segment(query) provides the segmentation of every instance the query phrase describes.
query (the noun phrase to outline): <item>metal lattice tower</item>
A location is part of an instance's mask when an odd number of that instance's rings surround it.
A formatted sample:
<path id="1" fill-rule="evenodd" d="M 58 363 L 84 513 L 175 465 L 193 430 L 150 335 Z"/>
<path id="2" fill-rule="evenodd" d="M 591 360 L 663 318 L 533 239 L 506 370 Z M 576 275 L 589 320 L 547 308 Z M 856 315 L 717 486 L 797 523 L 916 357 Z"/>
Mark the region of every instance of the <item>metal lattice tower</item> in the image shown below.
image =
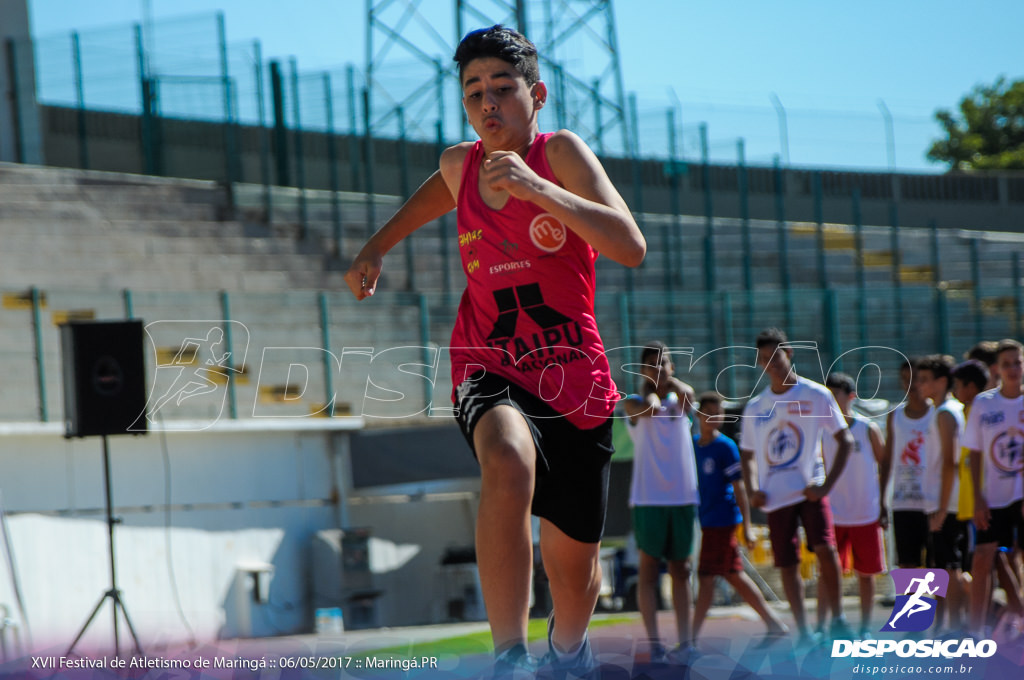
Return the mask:
<path id="1" fill-rule="evenodd" d="M 452 102 L 457 101 L 457 83 L 452 77 L 451 55 L 462 36 L 472 29 L 498 23 L 518 28 L 536 44 L 541 56 L 541 73 L 552 93 L 554 124 L 573 129 L 599 152 L 631 152 L 631 148 L 612 4 L 612 0 L 454 0 L 454 13 L 444 16 L 445 0 L 367 0 L 366 79 L 366 102 L 370 134 L 386 133 L 393 122 L 408 121 L 423 135 L 431 123 L 442 137 L 444 128 L 451 129 L 456 113 Z M 460 114 L 462 138 L 469 133 Z M 447 121 L 445 106 L 446 94 L 451 119 Z"/>

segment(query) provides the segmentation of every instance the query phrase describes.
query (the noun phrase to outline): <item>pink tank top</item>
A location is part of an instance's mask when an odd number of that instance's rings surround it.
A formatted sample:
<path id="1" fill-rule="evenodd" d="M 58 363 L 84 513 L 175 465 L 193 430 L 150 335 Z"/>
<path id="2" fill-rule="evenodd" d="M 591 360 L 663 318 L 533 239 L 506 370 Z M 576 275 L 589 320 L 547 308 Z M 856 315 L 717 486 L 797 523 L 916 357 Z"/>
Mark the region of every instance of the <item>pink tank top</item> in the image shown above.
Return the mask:
<path id="1" fill-rule="evenodd" d="M 452 383 L 454 388 L 481 369 L 502 376 L 540 398 L 582 430 L 599 426 L 612 412 L 619 397 L 594 317 L 596 252 L 588 243 L 536 205 L 510 196 L 501 211 L 486 206 L 479 193 L 479 169 L 484 155 L 482 143 L 478 141 L 467 154 L 463 167 L 457 203 L 459 250 L 468 283 L 460 304 L 451 342 Z M 544 153 L 549 133 L 537 136 L 530 148 L 524 162 L 542 177 L 558 184 Z"/>

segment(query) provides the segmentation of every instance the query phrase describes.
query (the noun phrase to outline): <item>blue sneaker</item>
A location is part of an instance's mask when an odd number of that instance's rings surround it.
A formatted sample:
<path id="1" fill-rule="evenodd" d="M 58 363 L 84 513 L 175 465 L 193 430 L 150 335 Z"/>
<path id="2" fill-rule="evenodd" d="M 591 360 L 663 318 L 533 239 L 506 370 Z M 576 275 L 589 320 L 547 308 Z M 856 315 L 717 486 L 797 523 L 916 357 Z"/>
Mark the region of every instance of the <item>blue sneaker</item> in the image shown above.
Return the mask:
<path id="1" fill-rule="evenodd" d="M 494 662 L 491 678 L 495 680 L 525 680 L 534 678 L 537 668 L 537 661 L 529 652 L 523 643 L 517 643 L 496 656 Z"/>
<path id="2" fill-rule="evenodd" d="M 556 678 L 571 678 L 584 676 L 594 669 L 596 665 L 589 640 L 589 636 L 585 633 L 582 641 L 576 651 L 568 658 L 556 651 L 553 642 L 554 618 L 553 612 L 549 617 L 547 626 L 548 652 L 541 661 L 542 670 L 551 672 L 552 676 Z"/>

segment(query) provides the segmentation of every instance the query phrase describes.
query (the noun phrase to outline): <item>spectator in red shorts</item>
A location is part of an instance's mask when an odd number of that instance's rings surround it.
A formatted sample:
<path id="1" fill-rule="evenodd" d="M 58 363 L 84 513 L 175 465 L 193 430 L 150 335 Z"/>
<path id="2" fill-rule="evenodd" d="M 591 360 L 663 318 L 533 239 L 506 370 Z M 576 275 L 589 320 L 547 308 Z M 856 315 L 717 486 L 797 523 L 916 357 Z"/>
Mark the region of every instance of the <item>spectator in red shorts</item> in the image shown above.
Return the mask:
<path id="1" fill-rule="evenodd" d="M 803 583 L 800 577 L 798 527 L 803 524 L 807 547 L 816 554 L 820 577 L 819 597 L 825 599 L 833 619 L 828 634 L 833 639 L 854 639 L 842 611 L 840 592 L 840 570 L 828 494 L 841 472 L 852 443 L 847 426 L 832 395 L 824 386 L 798 376 L 792 360 L 795 346 L 780 329 L 767 329 L 756 340 L 757 360 L 770 384 L 746 403 L 741 424 L 740 445 L 744 484 L 751 507 L 760 508 L 766 513 L 775 564 L 779 569 L 785 593 L 800 634 L 798 646 L 820 644 L 825 639 L 810 633 L 807 626 Z M 838 448 L 832 468 L 825 474 L 821 451 L 822 437 L 835 438 Z"/>
<path id="2" fill-rule="evenodd" d="M 846 421 L 853 439 L 853 444 L 837 483 L 833 488 L 830 497 L 840 562 L 844 572 L 853 571 L 857 574 L 861 608 L 860 639 L 872 639 L 871 613 L 874 597 L 874 576 L 885 572 L 882 530 L 888 526 L 888 512 L 882 491 L 888 484 L 889 466 L 879 464 L 885 460 L 885 446 L 880 429 L 875 423 L 853 412 L 852 404 L 856 397 L 856 383 L 851 376 L 839 372 L 828 375 L 825 385 L 830 389 Z M 823 442 L 823 455 L 827 469 L 831 467 L 836 459 L 836 441 L 825 438 Z"/>
<path id="3" fill-rule="evenodd" d="M 694 438 L 700 499 L 699 514 L 702 530 L 702 539 L 698 569 L 699 585 L 693 620 L 693 636 L 696 640 L 711 604 L 715 582 L 718 576 L 723 577 L 750 606 L 761 616 L 768 628 L 768 635 L 785 635 L 789 630 L 767 605 L 761 593 L 743 570 L 743 565 L 738 548 L 736 526 L 742 522 L 744 539 L 749 549 L 753 548 L 754 539 L 750 524 L 747 498 L 742 484 L 733 484 L 742 478 L 739 452 L 734 442 L 716 429 L 723 413 L 720 394 L 712 392 L 701 395 L 697 412 L 700 431 Z"/>

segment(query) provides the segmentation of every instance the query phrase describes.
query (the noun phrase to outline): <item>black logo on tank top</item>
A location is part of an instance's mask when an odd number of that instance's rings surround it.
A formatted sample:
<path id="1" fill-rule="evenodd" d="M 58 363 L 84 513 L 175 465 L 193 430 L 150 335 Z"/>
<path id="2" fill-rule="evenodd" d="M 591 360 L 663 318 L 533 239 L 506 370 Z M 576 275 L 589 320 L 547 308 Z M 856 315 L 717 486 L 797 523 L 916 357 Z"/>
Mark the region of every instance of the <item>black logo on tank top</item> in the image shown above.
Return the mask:
<path id="1" fill-rule="evenodd" d="M 540 368 L 549 363 L 565 363 L 576 360 L 582 356 L 578 350 L 565 351 L 571 348 L 579 347 L 583 344 L 582 331 L 579 323 L 545 303 L 540 285 L 534 283 L 492 291 L 499 311 L 492 330 L 486 339 L 491 346 L 507 351 L 514 357 L 521 371 Z M 539 332 L 517 335 L 517 326 L 521 313 L 525 314 L 540 328 Z M 519 366 L 519 360 L 532 354 L 530 365 Z M 551 361 L 554 355 L 566 354 L 561 360 Z"/>

